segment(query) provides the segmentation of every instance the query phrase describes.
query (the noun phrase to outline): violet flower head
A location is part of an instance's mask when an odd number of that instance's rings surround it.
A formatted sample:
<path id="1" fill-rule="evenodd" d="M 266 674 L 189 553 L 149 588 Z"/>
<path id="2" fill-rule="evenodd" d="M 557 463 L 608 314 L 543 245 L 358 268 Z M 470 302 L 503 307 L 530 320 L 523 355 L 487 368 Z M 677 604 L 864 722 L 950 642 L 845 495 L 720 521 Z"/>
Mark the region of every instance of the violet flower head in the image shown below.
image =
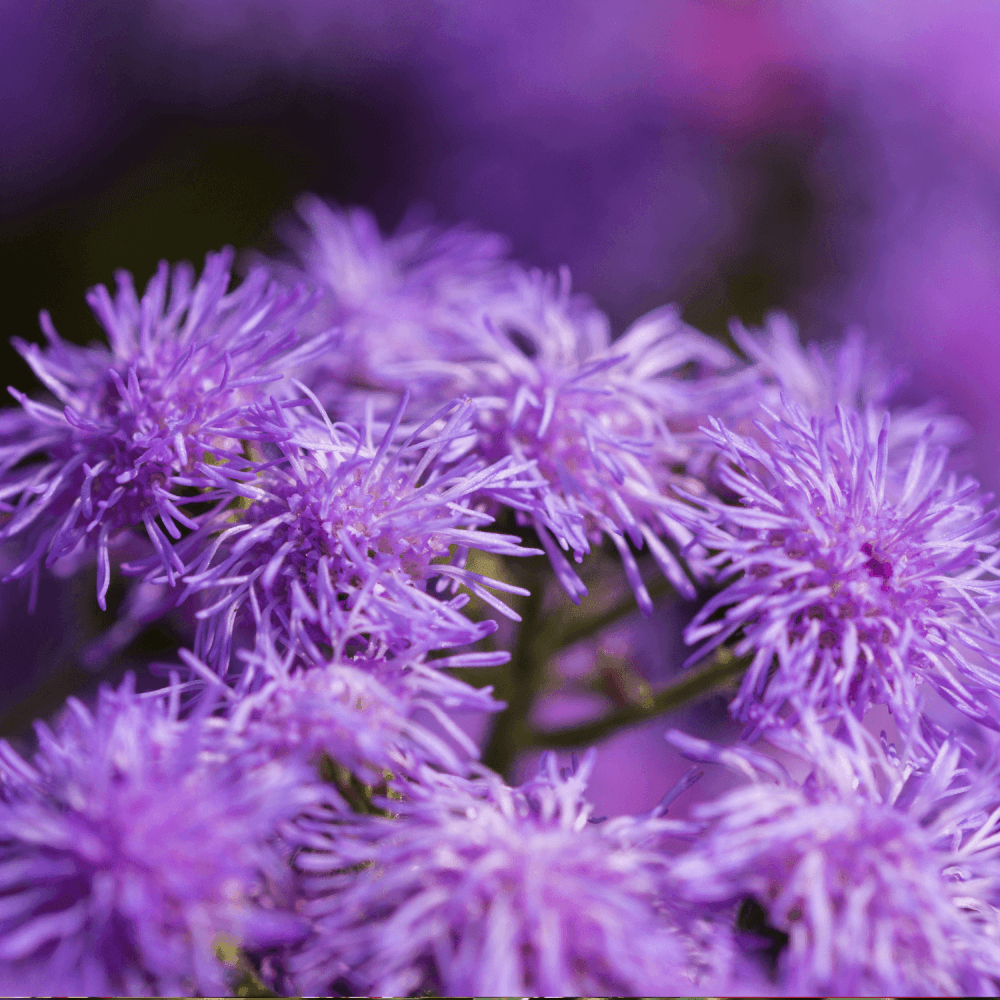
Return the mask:
<path id="1" fill-rule="evenodd" d="M 786 397 L 814 415 L 831 416 L 838 405 L 863 413 L 876 434 L 895 394 L 910 378 L 905 369 L 888 367 L 880 351 L 856 327 L 849 329 L 839 344 L 822 347 L 815 343 L 803 346 L 794 322 L 785 314 L 773 313 L 765 317 L 763 329 L 749 330 L 735 320 L 730 326 L 732 338 L 753 363 L 740 377 L 748 382 L 744 400 L 747 416 L 759 416 L 759 403 L 778 408 Z M 967 442 L 971 430 L 962 419 L 942 412 L 940 404 L 932 401 L 917 407 L 893 406 L 888 445 L 890 456 L 900 460 L 907 459 L 927 427 L 933 425 L 933 442 L 954 448 Z M 730 410 L 735 411 L 739 402 L 734 398 Z"/>
<path id="2" fill-rule="evenodd" d="M 557 281 L 536 272 L 518 275 L 512 295 L 497 297 L 484 308 L 481 361 L 470 361 L 459 374 L 463 390 L 477 397 L 478 452 L 492 461 L 506 455 L 535 463 L 535 484 L 517 506 L 520 520 L 535 528 L 565 589 L 575 601 L 587 591 L 561 551 L 570 551 L 578 563 L 605 535 L 614 542 L 640 607 L 647 615 L 653 607 L 630 546 L 648 548 L 660 570 L 681 594 L 692 598 L 695 589 L 664 539 L 679 547 L 692 541 L 689 532 L 675 516 L 675 486 L 698 490 L 698 481 L 684 472 L 701 439 L 694 433 L 709 399 L 717 403 L 718 373 L 737 363 L 723 347 L 685 326 L 674 308 L 662 308 L 640 319 L 612 344 L 606 318 L 583 297 L 570 295 L 569 274 L 564 268 Z M 696 549 L 689 549 L 689 564 L 696 563 Z"/>
<path id="3" fill-rule="evenodd" d="M 221 995 L 228 991 L 225 969 L 214 953 L 219 944 L 272 948 L 287 945 L 303 934 L 304 922 L 283 908 L 290 888 L 288 864 L 273 845 L 277 825 L 319 801 L 322 791 L 306 769 L 275 763 L 246 771 L 205 754 L 199 718 L 177 719 L 177 696 L 136 696 L 128 680 L 118 692 L 103 691 L 94 715 L 71 699 L 64 720 L 54 733 L 39 722 L 40 750 L 30 765 L 4 743 L 0 746 L 0 889 L 4 903 L 0 924 L 0 981 L 2 992 L 75 995 Z"/>
<path id="4" fill-rule="evenodd" d="M 366 390 L 403 390 L 411 386 L 415 366 L 436 407 L 441 399 L 456 395 L 447 389 L 447 371 L 434 372 L 439 359 L 462 360 L 470 354 L 469 325 L 491 298 L 509 285 L 508 243 L 502 236 L 459 228 L 444 229 L 421 223 L 416 216 L 406 220 L 394 236 L 383 236 L 373 215 L 359 208 L 341 210 L 314 196 L 303 196 L 296 205 L 302 225 L 286 225 L 283 235 L 298 262 L 295 268 L 271 262 L 272 270 L 294 282 L 306 280 L 322 292 L 315 314 L 323 325 L 335 325 L 343 332 L 337 347 L 312 365 L 311 385 L 331 411 L 341 416 L 352 410 L 351 400 Z"/>
<path id="5" fill-rule="evenodd" d="M 194 675 L 223 692 L 228 704 L 221 731 L 226 756 L 261 760 L 295 758 L 314 765 L 325 755 L 368 785 L 381 785 L 384 772 L 409 775 L 427 763 L 458 773 L 469 760 L 478 758 L 478 748 L 447 713 L 454 709 L 496 712 L 505 706 L 492 697 L 492 686 L 478 689 L 442 672 L 439 667 L 492 664 L 505 661 L 507 654 L 460 654 L 427 663 L 419 656 L 400 656 L 390 660 L 359 656 L 306 667 L 293 654 L 280 655 L 269 635 L 259 636 L 255 651 L 243 654 L 246 667 L 234 689 L 226 688 L 209 667 L 183 649 L 179 654 Z M 449 739 L 443 738 L 415 717 L 423 710 L 437 720 Z"/>
<path id="6" fill-rule="evenodd" d="M 307 661 L 319 663 L 368 648 L 373 654 L 466 645 L 496 630 L 495 621 L 474 623 L 460 613 L 470 595 L 437 595 L 463 586 L 512 619 L 519 616 L 486 588 L 526 595 L 525 589 L 479 575 L 463 565 L 469 549 L 520 557 L 541 553 L 520 546 L 518 537 L 476 530 L 494 519 L 471 504 L 476 495 L 520 489 L 522 469 L 509 459 L 485 468 L 476 456 L 450 461 L 456 440 L 468 436 L 469 402 L 448 404 L 400 442 L 396 439 L 406 402 L 405 397 L 377 442 L 371 417 L 362 430 L 307 415 L 289 416 L 300 401 L 257 408 L 252 424 L 258 437 L 286 438 L 273 446 L 278 455 L 249 464 L 247 488 L 255 499 L 240 510 L 224 513 L 184 541 L 186 592 L 205 593 L 207 606 L 200 610 L 195 652 L 225 672 L 230 658 L 234 627 L 240 614 L 258 630 L 265 626 L 284 648 L 295 648 Z"/>
<path id="7" fill-rule="evenodd" d="M 687 756 L 734 764 L 753 779 L 751 783 L 692 810 L 705 829 L 671 867 L 678 894 L 695 905 L 725 908 L 750 904 L 763 908 L 771 937 L 780 939 L 774 989 L 791 996 L 950 995 L 997 995 L 1000 972 L 1000 808 L 996 766 L 978 774 L 959 767 L 960 747 L 946 742 L 933 758 L 898 756 L 883 734 L 882 747 L 855 719 L 847 718 L 841 740 L 830 737 L 811 719 L 806 725 L 808 738 L 789 739 L 789 732 L 777 733 L 779 747 L 814 768 L 804 782 L 793 781 L 774 760 L 738 748 L 720 753 L 708 743 L 674 731 L 666 738 Z M 746 940 L 751 949 L 766 944 Z"/>
<path id="8" fill-rule="evenodd" d="M 886 703 L 902 725 L 918 712 L 917 686 L 924 680 L 969 717 L 994 727 L 1000 675 L 983 663 L 1000 649 L 996 626 L 990 614 L 1000 597 L 995 536 L 986 532 L 994 516 L 976 483 L 944 474 L 947 448 L 930 446 L 933 427 L 926 428 L 903 466 L 894 465 L 889 456 L 890 419 L 887 413 L 877 434 L 861 415 L 838 408 L 834 417 L 810 417 L 790 402 L 758 426 L 759 440 L 732 433 L 716 421 L 706 432 L 728 464 L 718 475 L 743 506 L 702 499 L 692 506 L 691 525 L 723 579 L 737 578 L 706 603 L 685 632 L 688 643 L 700 643 L 690 663 L 734 636 L 736 654 L 754 656 L 731 708 L 736 716 L 761 728 L 782 724 L 782 710 L 807 704 L 828 717 L 851 709 L 860 716 L 873 703 Z"/>
<path id="9" fill-rule="evenodd" d="M 593 759 L 589 754 L 575 775 L 557 774 L 554 754 L 543 760 L 543 772 L 534 780 L 515 790 L 485 769 L 478 778 L 463 779 L 425 770 L 419 782 L 401 783 L 402 800 L 387 800 L 395 819 L 356 815 L 303 833 L 303 845 L 311 849 L 297 856 L 311 899 L 302 910 L 314 920 L 316 934 L 288 959 L 293 985 L 307 994 L 338 989 L 357 995 L 404 995 L 424 988 L 441 995 L 675 995 L 692 991 L 685 940 L 673 925 L 660 899 L 668 864 L 666 854 L 644 841 L 627 816 L 620 822 L 590 823 L 590 807 L 582 796 Z M 673 821 L 649 818 L 645 841 L 654 841 Z M 348 866 L 371 864 L 369 867 L 344 871 Z"/>
<path id="10" fill-rule="evenodd" d="M 20 426 L 0 441 L 0 507 L 5 519 L 0 538 L 24 538 L 29 554 L 7 577 L 36 573 L 43 558 L 48 565 L 85 547 L 98 553 L 98 602 L 103 609 L 110 578 L 109 543 L 126 530 L 143 526 L 172 582 L 178 566 L 167 541 L 197 527 L 201 517 L 184 509 L 190 503 L 224 503 L 242 488 L 226 478 L 231 464 L 241 460 L 241 409 L 268 385 L 325 344 L 321 336 L 297 347 L 296 325 L 311 304 L 303 289 L 280 289 L 259 269 L 235 290 L 228 293 L 232 250 L 207 255 L 204 270 L 196 282 L 191 265 L 161 266 L 140 300 L 128 272 L 119 272 L 116 298 L 100 285 L 88 294 L 88 302 L 108 336 L 110 346 L 78 347 L 61 339 L 44 311 L 40 323 L 49 343 L 46 349 L 14 339 L 13 343 L 62 408 L 37 402 L 12 389 L 31 422 L 30 434 Z"/>

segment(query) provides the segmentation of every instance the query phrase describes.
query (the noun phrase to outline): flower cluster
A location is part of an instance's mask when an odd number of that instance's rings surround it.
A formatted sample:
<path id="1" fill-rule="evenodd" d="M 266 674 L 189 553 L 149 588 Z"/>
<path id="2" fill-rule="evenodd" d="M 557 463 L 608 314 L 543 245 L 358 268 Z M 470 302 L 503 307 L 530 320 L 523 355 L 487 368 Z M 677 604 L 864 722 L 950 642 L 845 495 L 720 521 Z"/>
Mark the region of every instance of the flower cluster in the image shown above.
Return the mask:
<path id="1" fill-rule="evenodd" d="M 889 414 L 876 435 L 861 415 L 838 407 L 832 417 L 813 417 L 789 402 L 758 428 L 762 441 L 734 434 L 717 421 L 706 431 L 730 465 L 719 476 L 740 500 L 740 507 L 709 499 L 698 501 L 697 532 L 723 577 L 736 574 L 736 580 L 703 605 L 687 631 L 688 642 L 705 641 L 692 660 L 737 634 L 736 653 L 754 655 L 733 708 L 738 716 L 764 727 L 779 723 L 782 710 L 804 702 L 823 712 L 855 711 L 860 717 L 871 703 L 887 703 L 904 724 L 917 712 L 917 685 L 926 680 L 956 707 L 981 723 L 994 724 L 1000 676 L 989 664 L 1000 650 L 1000 633 L 990 613 L 1000 599 L 996 538 L 986 531 L 996 512 L 986 511 L 976 483 L 945 475 L 946 448 L 930 448 L 930 428 L 920 437 L 907 464 L 893 465 L 889 455 Z"/>
<path id="2" fill-rule="evenodd" d="M 915 757 L 873 737 L 852 719 L 841 739 L 832 739 L 808 718 L 796 735 L 777 739 L 780 747 L 812 769 L 802 781 L 794 781 L 770 759 L 731 749 L 721 757 L 752 776 L 751 784 L 695 808 L 695 816 L 706 825 L 695 842 L 671 867 L 678 892 L 689 901 L 724 907 L 747 901 L 765 911 L 768 930 L 781 936 L 778 979 L 788 995 L 993 995 L 1000 979 L 1000 792 L 995 765 L 972 777 L 960 764 L 960 746 L 946 742 L 932 759 Z M 667 736 L 684 753 L 701 759 L 721 756 L 704 742 L 674 731 Z"/>
<path id="3" fill-rule="evenodd" d="M 441 995 L 640 995 L 657 990 L 676 995 L 693 989 L 683 925 L 669 912 L 667 855 L 655 846 L 675 823 L 655 817 L 595 822 L 583 793 L 594 760 L 591 753 L 574 774 L 559 774 L 552 754 L 544 759 L 538 777 L 512 789 L 487 772 L 468 780 L 428 771 L 403 787 L 404 801 L 385 800 L 396 817 L 357 816 L 331 824 L 320 820 L 302 828 L 302 843 L 311 849 L 297 859 L 309 876 L 307 913 L 314 921 L 315 935 L 296 950 L 289 968 L 308 993 L 327 993 L 338 978 L 355 993 L 391 996 L 429 987 Z M 367 865 L 356 875 L 354 865 Z"/>
<path id="4" fill-rule="evenodd" d="M 178 663 L 159 664 L 37 726 L 34 756 L 0 742 L 0 983 L 11 992 L 148 995 L 270 991 L 334 995 L 994 994 L 1000 991 L 1000 670 L 1000 557 L 990 500 L 963 471 L 964 426 L 931 407 L 895 408 L 890 374 L 854 332 L 833 352 L 803 348 L 790 321 L 775 314 L 759 332 L 732 326 L 741 357 L 685 324 L 675 307 L 653 310 L 613 340 L 608 319 L 568 281 L 521 268 L 498 236 L 408 224 L 387 238 L 363 210 L 342 210 L 303 200 L 293 263 L 260 260 L 230 292 L 230 252 L 209 256 L 202 274 L 164 264 L 140 298 L 124 274 L 115 299 L 101 287 L 89 296 L 110 346 L 74 347 L 42 315 L 47 348 L 16 342 L 51 398 L 15 394 L 21 406 L 0 416 L 0 532 L 12 578 L 96 567 L 97 596 L 117 620 L 79 655 L 87 668 L 110 667 L 144 628 L 174 609 Z M 596 753 L 565 769 L 547 752 L 536 777 L 515 781 L 521 751 L 583 745 L 736 683 L 729 713 L 746 728 L 735 747 L 671 729 L 667 741 L 685 757 L 735 768 L 750 783 L 721 791 L 689 770 L 650 812 L 595 818 L 586 792 Z M 655 593 L 686 601 L 692 671 L 657 685 L 599 662 L 635 612 L 652 613 Z M 618 704 L 596 721 L 557 730 L 536 728 L 538 700 L 560 686 L 564 650 L 595 654 L 578 683 Z M 116 570 L 129 583 L 122 601 L 109 587 Z M 894 735 L 871 736 L 875 715 Z"/>
<path id="5" fill-rule="evenodd" d="M 682 473 L 702 444 L 693 433 L 700 419 L 727 397 L 746 398 L 742 382 L 718 377 L 738 365 L 735 357 L 717 343 L 685 325 L 674 308 L 660 309 L 641 319 L 612 345 L 607 318 L 584 297 L 572 294 L 566 269 L 557 278 L 523 270 L 500 256 L 501 244 L 459 233 L 449 236 L 404 234 L 382 242 L 372 219 L 356 211 L 341 219 L 311 199 L 301 206 L 308 228 L 293 240 L 303 270 L 293 276 L 317 287 L 336 307 L 330 309 L 352 333 L 334 362 L 343 376 L 338 386 L 329 381 L 329 360 L 323 370 L 322 397 L 333 413 L 349 416 L 358 409 L 357 352 L 365 357 L 362 400 L 367 404 L 406 386 L 419 413 L 436 409 L 442 397 L 469 395 L 475 402 L 475 451 L 493 462 L 509 456 L 534 464 L 531 484 L 513 505 L 521 523 L 533 527 L 567 593 L 577 602 L 587 590 L 562 553 L 569 550 L 578 562 L 606 535 L 615 543 L 640 606 L 648 613 L 652 604 L 631 548 L 648 548 L 660 570 L 682 595 L 694 597 L 693 584 L 663 539 L 684 546 L 691 537 L 674 514 L 674 485 L 697 486 Z M 392 322 L 373 322 L 372 311 L 392 313 Z"/>

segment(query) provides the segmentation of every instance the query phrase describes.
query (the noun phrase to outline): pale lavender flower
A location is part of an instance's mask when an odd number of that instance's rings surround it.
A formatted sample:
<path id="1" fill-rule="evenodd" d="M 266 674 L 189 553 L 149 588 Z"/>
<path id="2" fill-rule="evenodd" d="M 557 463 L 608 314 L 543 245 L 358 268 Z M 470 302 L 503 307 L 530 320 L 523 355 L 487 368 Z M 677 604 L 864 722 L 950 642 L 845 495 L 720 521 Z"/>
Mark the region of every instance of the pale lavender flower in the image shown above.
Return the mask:
<path id="1" fill-rule="evenodd" d="M 723 580 L 737 578 L 704 605 L 687 630 L 686 640 L 700 644 L 690 663 L 734 636 L 736 655 L 754 655 L 731 710 L 761 727 L 778 724 L 784 707 L 808 703 L 824 714 L 852 709 L 860 716 L 871 703 L 886 703 L 904 724 L 917 710 L 917 689 L 925 680 L 963 713 L 994 726 L 1000 677 L 988 664 L 1000 648 L 991 612 L 1000 597 L 995 539 L 985 529 L 994 518 L 976 484 L 943 474 L 948 449 L 929 445 L 933 428 L 925 429 L 906 464 L 894 470 L 889 457 L 890 419 L 887 414 L 876 434 L 863 416 L 838 408 L 834 417 L 812 417 L 790 403 L 757 426 L 757 440 L 732 433 L 716 421 L 706 432 L 727 464 L 718 475 L 741 501 L 740 507 L 700 498 L 692 508 L 691 524 Z"/>
<path id="2" fill-rule="evenodd" d="M 510 285 L 511 266 L 507 260 L 508 242 L 499 235 L 456 227 L 449 230 L 425 224 L 412 215 L 393 236 L 383 236 L 374 217 L 362 208 L 339 209 L 314 196 L 302 196 L 296 206 L 302 224 L 286 224 L 282 234 L 298 260 L 298 269 L 271 262 L 271 269 L 290 282 L 309 280 L 322 294 L 312 314 L 317 328 L 335 324 L 343 334 L 335 348 L 314 361 L 309 381 L 328 409 L 339 416 L 362 412 L 369 392 L 412 388 L 416 372 L 433 410 L 445 399 L 458 395 L 449 389 L 450 374 L 442 360 L 464 360 L 475 348 L 470 327 L 487 302 Z"/>
<path id="3" fill-rule="evenodd" d="M 786 314 L 773 313 L 766 316 L 762 329 L 748 329 L 736 320 L 729 325 L 734 340 L 753 363 L 741 377 L 746 382 L 745 413 L 760 417 L 759 403 L 777 407 L 785 397 L 815 415 L 832 415 L 838 405 L 863 413 L 876 436 L 883 417 L 898 390 L 910 379 L 906 370 L 888 367 L 881 351 L 869 342 L 859 328 L 850 328 L 839 344 L 820 347 L 816 342 L 803 347 L 796 326 Z M 940 404 L 932 401 L 917 407 L 893 406 L 888 445 L 891 457 L 907 458 L 928 426 L 933 426 L 933 442 L 954 447 L 968 442 L 969 428 L 962 419 L 942 412 Z M 734 398 L 729 408 L 735 412 L 739 402 Z"/>
<path id="4" fill-rule="evenodd" d="M 751 783 L 691 810 L 705 828 L 671 867 L 678 895 L 697 906 L 731 907 L 749 899 L 762 908 L 773 934 L 785 937 L 777 961 L 775 990 L 786 995 L 861 996 L 997 995 L 1000 974 L 1000 804 L 995 763 L 982 773 L 959 767 L 960 747 L 946 742 L 932 759 L 899 753 L 882 738 L 882 746 L 854 719 L 846 718 L 840 739 L 832 739 L 812 720 L 805 720 L 800 733 L 776 732 L 779 749 L 800 759 L 811 771 L 803 782 L 794 781 L 775 760 L 741 749 L 724 750 L 674 730 L 666 738 L 687 756 L 730 764 L 751 778 Z"/>
<path id="5" fill-rule="evenodd" d="M 200 716 L 179 720 L 177 694 L 140 696 L 128 680 L 117 692 L 103 691 L 93 714 L 73 699 L 55 732 L 37 723 L 40 748 L 31 765 L 0 743 L 0 982 L 3 993 L 53 995 L 221 995 L 228 991 L 226 970 L 214 953 L 219 945 L 273 948 L 297 940 L 307 927 L 285 908 L 291 886 L 286 858 L 274 844 L 278 825 L 325 796 L 306 768 L 275 762 L 249 769 L 208 753 Z"/>
<path id="6" fill-rule="evenodd" d="M 699 984 L 689 938 L 675 924 L 663 893 L 669 861 L 659 844 L 668 831 L 686 826 L 654 816 L 593 822 L 582 792 L 594 758 L 590 754 L 575 774 L 557 774 L 554 754 L 545 758 L 539 777 L 514 790 L 486 770 L 469 780 L 425 770 L 419 780 L 399 784 L 402 799 L 385 800 L 395 819 L 355 815 L 335 824 L 320 820 L 302 834 L 305 851 L 296 857 L 312 899 L 302 910 L 314 920 L 315 935 L 290 957 L 289 968 L 295 988 L 309 994 L 334 990 L 371 995 L 403 995 L 422 988 L 443 995 L 674 995 L 700 990 L 712 980 L 710 972 Z"/>
<path id="7" fill-rule="evenodd" d="M 303 289 L 279 289 L 262 270 L 253 271 L 243 284 L 229 293 L 231 249 L 207 256 L 204 271 L 196 282 L 191 265 L 161 266 L 140 300 L 128 272 L 119 272 L 116 298 L 100 285 L 87 298 L 111 345 L 81 348 L 59 338 L 46 312 L 40 317 L 48 348 L 13 340 L 16 347 L 61 407 L 37 402 L 12 389 L 32 426 L 0 427 L 0 507 L 5 519 L 0 537 L 24 539 L 29 553 L 7 578 L 37 573 L 42 560 L 48 565 L 83 548 L 97 551 L 99 603 L 103 609 L 110 578 L 109 546 L 114 538 L 129 529 L 144 528 L 172 582 L 178 567 L 167 542 L 198 526 L 202 516 L 184 509 L 191 504 L 223 504 L 244 490 L 237 480 L 242 461 L 242 408 L 290 368 L 322 348 L 329 338 L 315 337 L 299 346 L 295 327 L 312 303 Z"/>
<path id="8" fill-rule="evenodd" d="M 321 663 L 368 646 L 379 652 L 459 646 L 474 642 L 497 629 L 494 621 L 474 623 L 459 612 L 469 600 L 469 594 L 437 595 L 463 586 L 509 617 L 519 620 L 517 614 L 486 588 L 524 595 L 525 589 L 477 574 L 463 565 L 470 548 L 499 555 L 528 556 L 542 553 L 520 546 L 518 537 L 476 530 L 494 519 L 470 503 L 477 494 L 518 490 L 523 469 L 508 458 L 487 468 L 475 455 L 452 463 L 447 457 L 457 438 L 468 437 L 468 402 L 449 404 L 400 443 L 396 439 L 406 402 L 405 397 L 377 443 L 370 417 L 362 430 L 305 415 L 289 416 L 297 401 L 258 408 L 251 420 L 257 437 L 286 438 L 272 447 L 278 455 L 249 462 L 246 488 L 255 499 L 242 509 L 224 512 L 174 549 L 189 558 L 184 573 L 185 593 L 204 593 L 208 606 L 197 612 L 199 623 L 195 652 L 225 673 L 230 658 L 234 627 L 241 618 L 257 629 L 267 627 L 284 648 L 295 648 L 307 661 Z M 150 569 L 138 562 L 125 567 L 132 573 Z M 440 416 L 444 427 L 428 429 Z"/>
<path id="9" fill-rule="evenodd" d="M 480 751 L 448 714 L 449 710 L 470 710 L 489 713 L 501 710 L 505 704 L 492 698 L 492 686 L 477 689 L 441 671 L 441 667 L 493 665 L 507 661 L 508 653 L 465 653 L 426 662 L 422 656 L 400 656 L 390 660 L 359 656 L 306 666 L 290 652 L 280 656 L 271 636 L 258 634 L 255 651 L 241 655 L 246 665 L 235 686 L 229 687 L 206 665 L 184 649 L 179 654 L 196 682 L 200 680 L 220 693 L 227 703 L 225 715 L 211 721 L 220 730 L 220 752 L 249 760 L 294 757 L 315 765 L 324 754 L 369 785 L 381 784 L 384 772 L 411 774 L 420 765 L 430 763 L 456 773 Z M 449 739 L 443 738 L 416 717 L 425 712 L 435 719 Z"/>

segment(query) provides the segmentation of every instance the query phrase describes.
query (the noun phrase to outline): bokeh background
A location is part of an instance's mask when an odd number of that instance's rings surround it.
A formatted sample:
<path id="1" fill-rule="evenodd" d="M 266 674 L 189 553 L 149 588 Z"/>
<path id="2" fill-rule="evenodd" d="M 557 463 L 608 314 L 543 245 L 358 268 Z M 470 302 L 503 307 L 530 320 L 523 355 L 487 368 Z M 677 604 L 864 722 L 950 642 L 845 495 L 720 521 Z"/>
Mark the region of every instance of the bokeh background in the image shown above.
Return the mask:
<path id="1" fill-rule="evenodd" d="M 674 0 L 662 4 L 633 0 L 412 0 L 33 0 L 3 0 L 0 39 L 0 279 L 3 283 L 4 336 L 37 337 L 37 310 L 48 307 L 61 334 L 82 344 L 100 335 L 82 299 L 85 289 L 126 267 L 144 284 L 161 258 L 195 260 L 225 244 L 278 253 L 272 226 L 302 190 L 369 207 L 389 230 L 410 210 L 505 233 L 516 258 L 548 269 L 568 263 L 577 288 L 591 294 L 619 331 L 648 308 L 676 300 L 690 323 L 723 338 L 732 315 L 755 324 L 772 308 L 790 312 L 807 340 L 828 339 L 857 323 L 913 376 L 907 391 L 915 400 L 935 395 L 972 425 L 975 472 L 991 488 L 1000 487 L 1000 368 L 992 330 L 1000 301 L 1000 8 L 996 0 Z M 76 648 L 106 625 L 92 608 L 89 583 L 47 581 L 35 616 L 26 617 L 23 591 L 7 586 L 0 601 L 0 633 L 11 665 L 3 671 L 0 730 L 19 733 L 36 710 L 62 693 Z M 667 756 L 659 722 L 618 737 L 601 755 L 595 792 L 614 811 L 648 807 L 662 792 Z M 652 680 L 677 668 L 679 644 L 648 640 L 649 625 L 629 633 L 637 649 L 659 649 L 641 668 Z M 3 343 L 0 360 L 5 382 L 29 391 L 31 372 Z M 666 612 L 658 636 L 684 624 Z"/>

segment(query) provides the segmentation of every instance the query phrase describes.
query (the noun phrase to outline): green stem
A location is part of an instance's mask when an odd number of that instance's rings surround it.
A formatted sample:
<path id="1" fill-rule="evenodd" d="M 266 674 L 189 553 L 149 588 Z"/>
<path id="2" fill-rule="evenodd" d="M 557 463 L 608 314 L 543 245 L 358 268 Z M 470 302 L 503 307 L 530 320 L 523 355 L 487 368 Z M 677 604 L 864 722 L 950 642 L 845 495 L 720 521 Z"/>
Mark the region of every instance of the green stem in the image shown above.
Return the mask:
<path id="1" fill-rule="evenodd" d="M 744 672 L 749 665 L 751 657 L 735 658 L 728 649 L 721 648 L 707 664 L 684 674 L 678 681 L 654 695 L 643 703 L 623 706 L 596 720 L 578 725 L 550 731 L 527 729 L 524 747 L 567 748 L 590 746 L 623 727 L 656 717 L 710 694 Z"/>
<path id="2" fill-rule="evenodd" d="M 578 614 L 573 616 L 569 625 L 561 630 L 550 642 L 553 652 L 557 652 L 589 637 L 626 616 L 639 611 L 638 604 L 631 592 L 628 597 L 624 598 L 611 607 L 591 616 L 584 617 Z M 673 592 L 671 584 L 664 577 L 657 577 L 645 584 L 651 599 L 654 601 Z"/>
<path id="3" fill-rule="evenodd" d="M 488 767 L 510 780 L 510 773 L 516 754 L 524 746 L 529 733 L 527 719 L 536 695 L 544 680 L 545 667 L 549 657 L 547 645 L 543 644 L 544 634 L 542 623 L 545 592 L 544 575 L 525 567 L 520 575 L 532 577 L 523 581 L 531 595 L 525 598 L 520 607 L 522 617 L 512 658 L 497 695 L 507 702 L 507 708 L 496 717 L 491 735 L 482 759 Z"/>

